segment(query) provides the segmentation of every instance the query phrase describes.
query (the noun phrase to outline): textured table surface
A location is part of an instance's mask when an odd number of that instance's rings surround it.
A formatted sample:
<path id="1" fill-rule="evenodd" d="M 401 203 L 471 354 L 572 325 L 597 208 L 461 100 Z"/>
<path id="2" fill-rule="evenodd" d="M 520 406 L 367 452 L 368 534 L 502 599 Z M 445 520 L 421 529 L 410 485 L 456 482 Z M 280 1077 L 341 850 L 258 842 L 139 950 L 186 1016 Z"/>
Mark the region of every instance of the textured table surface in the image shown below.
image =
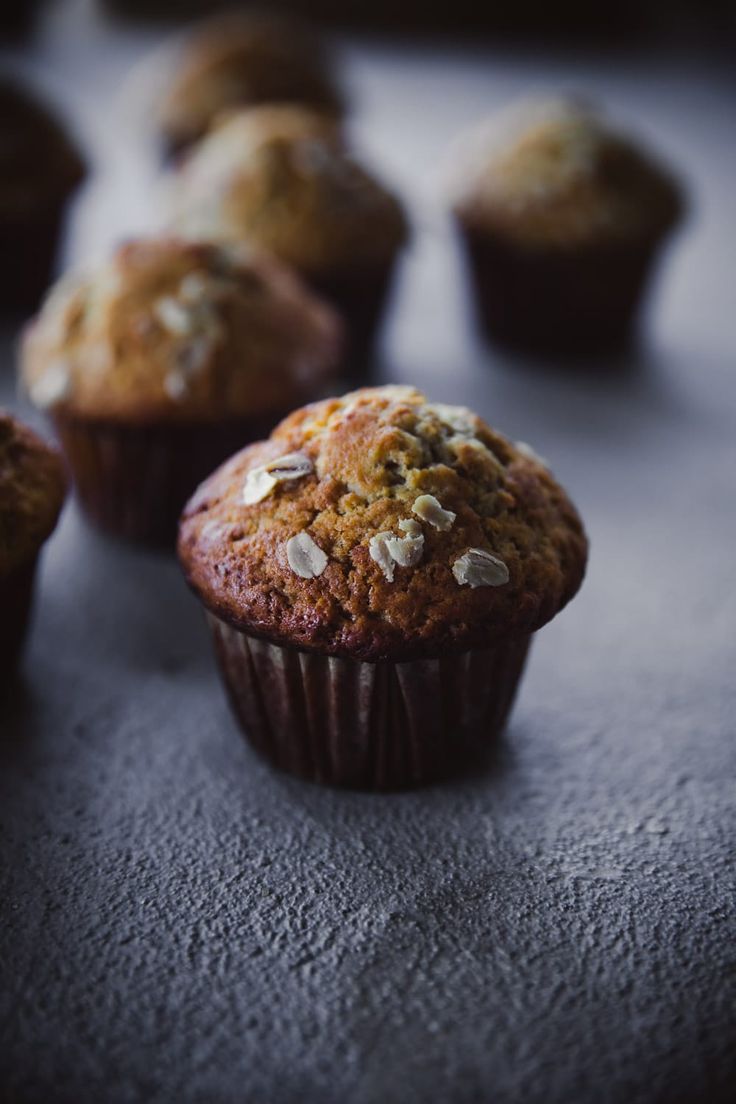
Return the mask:
<path id="1" fill-rule="evenodd" d="M 223 700 L 200 615 L 172 560 L 114 545 L 86 529 L 72 505 L 45 556 L 25 674 L 0 719 L 0 1101 L 402 1104 L 435 1101 L 543 1104 L 689 1104 L 730 1100 L 736 1076 L 734 938 L 736 639 L 736 333 L 733 291 L 735 155 L 730 129 L 736 96 L 716 70 L 684 59 L 532 57 L 362 45 L 347 50 L 360 139 L 414 203 L 418 234 L 401 276 L 379 375 L 423 385 L 438 400 L 466 402 L 546 456 L 581 508 L 593 543 L 589 574 L 580 596 L 537 640 L 515 712 L 492 768 L 475 779 L 399 797 L 330 792 L 277 775 L 255 757 L 240 738 Z M 640 351 L 615 366 L 557 370 L 484 352 L 470 327 L 456 246 L 435 197 L 439 157 L 457 127 L 519 92 L 562 85 L 601 94 L 684 168 L 694 197 L 690 222 L 667 257 Z M 77 214 L 71 252 L 86 253 L 145 222 L 151 164 L 134 122 L 142 97 L 121 78 L 150 40 L 73 21 L 51 23 L 37 53 L 21 62 L 63 97 L 96 151 L 97 175 Z M 2 347 L 0 400 L 15 406 L 9 333 Z"/>

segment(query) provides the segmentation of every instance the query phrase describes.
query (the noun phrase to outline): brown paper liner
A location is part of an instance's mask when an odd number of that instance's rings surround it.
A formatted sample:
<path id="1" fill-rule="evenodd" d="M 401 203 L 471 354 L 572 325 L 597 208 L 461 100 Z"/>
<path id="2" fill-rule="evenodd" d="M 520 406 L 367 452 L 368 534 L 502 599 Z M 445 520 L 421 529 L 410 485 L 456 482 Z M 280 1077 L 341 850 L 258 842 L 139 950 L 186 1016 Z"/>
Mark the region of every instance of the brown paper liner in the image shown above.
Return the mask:
<path id="1" fill-rule="evenodd" d="M 63 415 L 54 415 L 54 425 L 71 470 L 80 502 L 91 521 L 102 529 L 117 537 L 150 545 L 173 548 L 180 514 L 186 502 L 200 482 L 231 455 L 248 443 L 266 436 L 285 412 L 278 412 L 269 417 L 237 419 L 225 422 L 194 424 L 156 423 L 138 425 L 99 421 Z"/>
<path id="2" fill-rule="evenodd" d="M 395 262 L 392 258 L 388 263 L 378 266 L 319 275 L 302 273 L 310 288 L 336 310 L 345 324 L 345 339 L 344 352 L 341 362 L 341 374 L 347 379 L 358 381 L 369 370 L 383 315 L 387 305 L 393 281 Z"/>
<path id="3" fill-rule="evenodd" d="M 27 630 L 30 617 L 37 562 L 36 555 L 32 559 L 11 570 L 8 574 L 0 577 L 0 684 L 4 683 L 17 666 Z"/>
<path id="4" fill-rule="evenodd" d="M 261 754 L 279 768 L 315 782 L 367 790 L 405 789 L 448 777 L 467 767 L 500 734 L 511 707 L 531 640 L 530 636 L 512 640 L 497 648 L 428 660 L 372 663 L 322 655 L 275 644 L 242 632 L 208 611 L 217 658 L 232 707 L 249 740 Z"/>
<path id="5" fill-rule="evenodd" d="M 527 250 L 516 248 L 500 238 L 460 226 L 471 270 L 479 322 L 488 339 L 532 353 L 572 355 L 620 350 L 632 336 L 659 241 L 651 239 L 634 244 L 563 251 Z"/>

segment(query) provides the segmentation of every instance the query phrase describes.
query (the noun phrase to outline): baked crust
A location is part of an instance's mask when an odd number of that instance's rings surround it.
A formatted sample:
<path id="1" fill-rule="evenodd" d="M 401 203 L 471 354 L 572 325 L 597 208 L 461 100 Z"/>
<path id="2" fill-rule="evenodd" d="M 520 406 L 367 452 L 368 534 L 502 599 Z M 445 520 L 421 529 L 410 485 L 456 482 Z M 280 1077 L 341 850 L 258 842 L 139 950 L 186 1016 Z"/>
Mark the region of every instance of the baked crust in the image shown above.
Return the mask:
<path id="1" fill-rule="evenodd" d="M 203 139 L 182 166 L 173 185 L 174 228 L 185 235 L 223 241 L 246 241 L 292 266 L 310 278 L 334 270 L 359 271 L 390 263 L 408 236 L 408 222 L 400 201 L 350 155 L 339 132 L 321 116 L 295 109 L 267 107 L 232 114 Z"/>
<path id="2" fill-rule="evenodd" d="M 660 239 L 679 219 L 684 208 L 680 187 L 671 173 L 632 139 L 610 127 L 600 115 L 579 102 L 566 100 L 522 106 L 492 121 L 482 132 L 467 138 L 467 157 L 458 157 L 463 174 L 455 189 L 454 210 L 466 228 L 495 235 L 526 248 L 573 249 Z"/>
<path id="3" fill-rule="evenodd" d="M 332 311 L 309 293 L 295 277 L 280 266 L 243 250 L 163 238 L 137 240 L 118 248 L 111 262 L 91 277 L 66 278 L 53 289 L 36 320 L 26 332 L 22 350 L 22 381 L 35 404 L 55 412 L 107 420 L 196 422 L 277 412 L 319 394 L 339 359 L 340 325 Z"/>
<path id="4" fill-rule="evenodd" d="M 275 429 L 270 438 L 238 453 L 203 484 L 187 505 L 180 525 L 179 554 L 187 580 L 207 608 L 238 628 L 283 644 L 368 660 L 401 660 L 493 646 L 505 638 L 533 632 L 556 614 L 577 591 L 584 573 L 588 545 L 576 509 L 542 463 L 463 408 L 429 404 L 421 393 L 403 386 L 362 390 L 298 410 Z M 244 487 L 251 499 L 261 485 L 253 472 L 292 453 L 300 457 L 309 474 L 280 480 L 258 501 L 245 505 Z M 490 585 L 466 585 L 458 565 L 472 548 L 507 569 L 507 582 L 497 566 Z M 381 564 L 372 553 L 386 535 L 408 541 L 398 549 L 411 566 Z M 455 515 L 451 523 L 433 507 L 420 516 L 416 500 L 431 495 L 445 513 Z"/>
<path id="5" fill-rule="evenodd" d="M 66 480 L 61 456 L 30 429 L 5 411 L 0 410 L 0 574 L 5 575 L 18 566 L 33 559 L 43 543 L 54 529 L 66 494 Z"/>
<path id="6" fill-rule="evenodd" d="M 301 104 L 338 118 L 344 110 L 343 96 L 333 75 L 331 63 L 321 42 L 297 22 L 264 15 L 229 14 L 202 26 L 190 37 L 179 56 L 175 78 L 159 108 L 160 126 L 172 148 L 182 148 L 200 139 L 223 112 L 236 108 L 264 103 Z"/>

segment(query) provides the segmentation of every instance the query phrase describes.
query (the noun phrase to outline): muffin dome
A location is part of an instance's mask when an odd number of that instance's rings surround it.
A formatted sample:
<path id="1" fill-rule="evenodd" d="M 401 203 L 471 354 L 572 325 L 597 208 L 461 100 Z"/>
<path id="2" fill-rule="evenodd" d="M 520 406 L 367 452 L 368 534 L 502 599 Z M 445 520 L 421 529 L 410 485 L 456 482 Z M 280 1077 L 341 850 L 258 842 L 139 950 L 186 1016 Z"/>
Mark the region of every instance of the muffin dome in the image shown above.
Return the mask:
<path id="1" fill-rule="evenodd" d="M 84 176 L 84 165 L 77 151 L 56 119 L 31 95 L 7 77 L 0 77 L 0 212 L 3 219 L 53 208 L 70 194 Z"/>
<path id="2" fill-rule="evenodd" d="M 223 241 L 248 241 L 308 275 L 341 269 L 353 271 L 390 262 L 407 237 L 407 220 L 399 201 L 350 157 L 335 130 L 311 112 L 287 113 L 261 109 L 231 116 L 202 141 L 181 170 L 175 189 L 176 229 L 187 235 Z"/>
<path id="3" fill-rule="evenodd" d="M 335 364 L 339 345 L 339 324 L 330 310 L 309 294 L 293 276 L 276 265 L 234 249 L 164 238 L 134 241 L 119 248 L 110 263 L 89 277 L 66 278 L 53 290 L 23 342 L 22 381 L 36 406 L 93 418 L 128 421 L 221 419 L 282 409 L 296 398 L 313 395 Z"/>
<path id="4" fill-rule="evenodd" d="M 429 403 L 420 392 L 403 386 L 362 390 L 300 409 L 276 427 L 269 440 L 249 446 L 213 474 L 190 501 L 180 525 L 179 553 L 188 581 L 211 612 L 238 628 L 273 641 L 345 657 L 402 660 L 492 646 L 496 641 L 537 630 L 573 596 L 582 581 L 587 545 L 579 517 L 564 492 L 528 449 L 516 447 L 465 408 Z"/>
<path id="5" fill-rule="evenodd" d="M 66 484 L 62 462 L 58 454 L 44 443 L 35 433 L 12 417 L 9 413 L 0 410 L 0 575 L 5 575 L 24 562 L 34 558 L 40 547 L 55 527 L 65 496 Z"/>
<path id="6" fill-rule="evenodd" d="M 160 124 L 171 149 L 180 149 L 200 139 L 224 110 L 264 103 L 283 103 L 302 104 L 337 117 L 343 110 L 342 96 L 332 75 L 330 61 L 319 41 L 296 22 L 264 15 L 240 15 L 218 18 L 194 33 L 182 54 L 175 79 L 160 109 Z"/>
<path id="7" fill-rule="evenodd" d="M 457 165 L 464 178 L 456 188 L 455 211 L 467 227 L 492 231 L 529 248 L 570 248 L 660 237 L 678 220 L 683 205 L 679 189 L 671 174 L 627 137 L 610 128 L 599 115 L 579 102 L 562 100 L 522 107 L 506 113 L 480 133 L 468 137 L 469 156 L 465 164 Z"/>

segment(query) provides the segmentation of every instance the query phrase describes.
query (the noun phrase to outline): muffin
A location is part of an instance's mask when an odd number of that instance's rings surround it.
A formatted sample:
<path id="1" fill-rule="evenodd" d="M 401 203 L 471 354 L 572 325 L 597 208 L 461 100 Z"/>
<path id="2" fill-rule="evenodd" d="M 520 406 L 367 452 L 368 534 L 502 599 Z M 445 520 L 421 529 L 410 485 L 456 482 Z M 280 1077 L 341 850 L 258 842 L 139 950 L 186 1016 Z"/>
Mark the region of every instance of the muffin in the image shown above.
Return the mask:
<path id="1" fill-rule="evenodd" d="M 321 41 L 299 22 L 260 13 L 233 13 L 212 20 L 193 33 L 182 50 L 175 77 L 159 108 L 159 123 L 167 153 L 178 154 L 201 139 L 220 115 L 233 109 L 268 103 L 285 103 L 304 106 L 337 119 L 344 111 L 343 97 L 333 74 L 331 61 Z"/>
<path id="2" fill-rule="evenodd" d="M 464 165 L 464 180 L 456 190 L 454 208 L 473 274 L 479 316 L 487 335 L 505 344 L 543 353 L 583 353 L 611 349 L 623 344 L 632 333 L 653 264 L 663 242 L 680 218 L 683 206 L 680 189 L 668 171 L 625 136 L 612 129 L 589 108 L 572 100 L 531 106 L 509 114 L 475 142 L 474 162 Z"/>
<path id="3" fill-rule="evenodd" d="M 33 402 L 49 412 L 67 457 L 82 504 L 93 521 L 116 535 L 155 544 L 174 542 L 178 514 L 199 481 L 236 449 L 266 433 L 298 400 L 322 394 L 339 352 L 340 326 L 332 312 L 309 294 L 291 274 L 269 261 L 227 247 L 168 239 L 136 240 L 119 248 L 109 263 L 92 275 L 62 280 L 47 299 L 37 320 L 27 329 L 22 351 L 21 379 Z"/>
<path id="4" fill-rule="evenodd" d="M 0 271 L 0 312 L 5 315 L 29 312 L 36 308 L 51 279 L 67 203 L 84 176 L 84 166 L 77 151 L 56 119 L 31 95 L 13 80 L 3 75 L 0 79 L 0 256 L 4 259 Z"/>
<path id="5" fill-rule="evenodd" d="M 509 711 L 533 633 L 555 615 L 576 593 L 584 574 L 587 546 L 579 516 L 561 488 L 527 446 L 515 446 L 465 408 L 429 403 L 419 391 L 396 386 L 362 390 L 300 409 L 283 421 L 267 440 L 246 447 L 206 480 L 187 505 L 180 525 L 179 555 L 187 581 L 205 607 L 224 681 L 237 716 L 254 746 L 276 765 L 311 780 L 366 789 L 403 788 L 442 778 L 464 767 L 499 734 Z"/>
<path id="6" fill-rule="evenodd" d="M 0 410 L 0 611 L 0 687 L 6 682 L 16 667 L 28 625 L 37 560 L 42 546 L 55 527 L 65 496 L 65 479 L 61 458 L 33 432 L 6 412 Z"/>
<path id="7" fill-rule="evenodd" d="M 338 134 L 326 128 L 320 117 L 308 112 L 263 108 L 234 114 L 205 138 L 182 167 L 173 188 L 174 227 L 184 234 L 224 241 L 248 241 L 296 269 L 313 289 L 332 303 L 345 320 L 349 343 L 345 360 L 357 363 L 369 355 L 389 289 L 397 257 L 407 238 L 407 220 L 401 203 L 351 157 Z"/>

